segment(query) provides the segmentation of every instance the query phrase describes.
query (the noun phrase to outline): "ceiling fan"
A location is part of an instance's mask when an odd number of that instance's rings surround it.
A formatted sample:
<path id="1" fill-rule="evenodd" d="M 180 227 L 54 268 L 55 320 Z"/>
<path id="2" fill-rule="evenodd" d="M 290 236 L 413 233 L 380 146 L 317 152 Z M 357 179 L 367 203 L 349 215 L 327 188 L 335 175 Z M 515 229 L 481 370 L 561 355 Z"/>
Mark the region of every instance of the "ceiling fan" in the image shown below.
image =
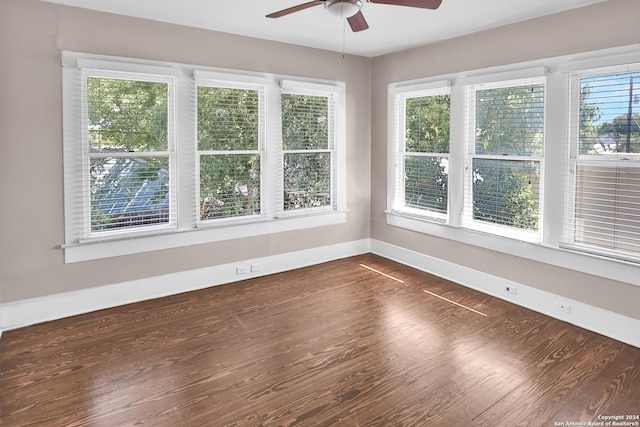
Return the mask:
<path id="1" fill-rule="evenodd" d="M 315 0 L 304 3 L 266 15 L 269 18 L 277 18 L 315 6 L 323 4 L 328 11 L 336 16 L 346 18 L 353 32 L 365 30 L 369 27 L 361 11 L 363 4 L 363 0 Z M 427 9 L 437 9 L 443 0 L 364 0 L 365 2 L 401 6 L 406 6 Z"/>

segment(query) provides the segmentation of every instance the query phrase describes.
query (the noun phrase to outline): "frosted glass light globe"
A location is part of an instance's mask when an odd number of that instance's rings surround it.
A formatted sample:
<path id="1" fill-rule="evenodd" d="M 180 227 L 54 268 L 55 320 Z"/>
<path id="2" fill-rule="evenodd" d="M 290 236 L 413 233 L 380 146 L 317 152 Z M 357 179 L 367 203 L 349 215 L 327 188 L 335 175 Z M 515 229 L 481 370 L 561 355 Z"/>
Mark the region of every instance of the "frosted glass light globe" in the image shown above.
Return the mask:
<path id="1" fill-rule="evenodd" d="M 362 6 L 362 2 L 359 0 L 333 0 L 335 1 L 328 0 L 325 4 L 328 11 L 332 14 L 339 17 L 346 18 L 350 17 L 354 15 L 359 12 Z"/>

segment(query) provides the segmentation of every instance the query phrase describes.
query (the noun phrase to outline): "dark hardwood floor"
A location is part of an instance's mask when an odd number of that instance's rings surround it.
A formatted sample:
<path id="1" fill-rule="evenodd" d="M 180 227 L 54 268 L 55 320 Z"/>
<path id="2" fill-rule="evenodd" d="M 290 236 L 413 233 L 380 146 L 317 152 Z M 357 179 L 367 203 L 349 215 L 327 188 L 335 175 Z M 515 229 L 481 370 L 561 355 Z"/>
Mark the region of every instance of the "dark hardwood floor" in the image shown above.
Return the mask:
<path id="1" fill-rule="evenodd" d="M 568 422 L 596 422 L 599 416 L 640 415 L 640 349 L 635 348 L 373 255 L 364 255 L 280 274 L 154 300 L 5 332 L 0 340 L 0 426 L 114 426 L 137 425 L 164 426 L 290 426 L 522 426 L 558 426 Z M 449 299 L 475 311 L 448 302 L 432 294 Z M 379 275 L 362 264 L 392 276 Z"/>

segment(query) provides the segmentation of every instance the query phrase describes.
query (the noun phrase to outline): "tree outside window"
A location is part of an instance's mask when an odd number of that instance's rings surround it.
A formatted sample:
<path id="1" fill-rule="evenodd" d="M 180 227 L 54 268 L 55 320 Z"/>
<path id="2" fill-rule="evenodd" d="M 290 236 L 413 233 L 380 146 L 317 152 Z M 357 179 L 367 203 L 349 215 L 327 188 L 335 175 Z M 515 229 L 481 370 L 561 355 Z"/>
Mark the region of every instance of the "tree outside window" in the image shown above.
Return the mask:
<path id="1" fill-rule="evenodd" d="M 537 232 L 539 228 L 541 189 L 541 160 L 544 149 L 544 85 L 540 83 L 480 89 L 475 91 L 475 126 L 474 153 L 471 160 L 472 202 L 472 220 Z"/>
<path id="2" fill-rule="evenodd" d="M 260 94 L 258 90 L 221 87 L 198 86 L 197 95 L 198 152 L 199 160 L 199 192 L 200 220 L 257 215 L 261 214 L 261 169 L 262 155 L 260 149 Z"/>
<path id="3" fill-rule="evenodd" d="M 86 80 L 87 136 L 89 157 L 90 203 L 90 231 L 95 232 L 170 223 L 170 178 L 168 120 L 168 83 L 121 78 L 90 76 Z"/>

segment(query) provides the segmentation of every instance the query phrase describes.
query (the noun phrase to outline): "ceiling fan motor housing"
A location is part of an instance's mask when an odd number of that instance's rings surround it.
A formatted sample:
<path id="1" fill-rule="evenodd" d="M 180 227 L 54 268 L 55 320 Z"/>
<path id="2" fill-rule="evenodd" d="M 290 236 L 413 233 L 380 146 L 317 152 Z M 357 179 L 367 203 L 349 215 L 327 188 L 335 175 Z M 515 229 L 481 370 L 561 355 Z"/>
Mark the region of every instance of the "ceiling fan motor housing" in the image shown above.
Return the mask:
<path id="1" fill-rule="evenodd" d="M 332 14 L 339 17 L 346 18 L 350 17 L 354 15 L 359 12 L 363 4 L 361 0 L 326 0 L 325 4 L 325 8 Z"/>

